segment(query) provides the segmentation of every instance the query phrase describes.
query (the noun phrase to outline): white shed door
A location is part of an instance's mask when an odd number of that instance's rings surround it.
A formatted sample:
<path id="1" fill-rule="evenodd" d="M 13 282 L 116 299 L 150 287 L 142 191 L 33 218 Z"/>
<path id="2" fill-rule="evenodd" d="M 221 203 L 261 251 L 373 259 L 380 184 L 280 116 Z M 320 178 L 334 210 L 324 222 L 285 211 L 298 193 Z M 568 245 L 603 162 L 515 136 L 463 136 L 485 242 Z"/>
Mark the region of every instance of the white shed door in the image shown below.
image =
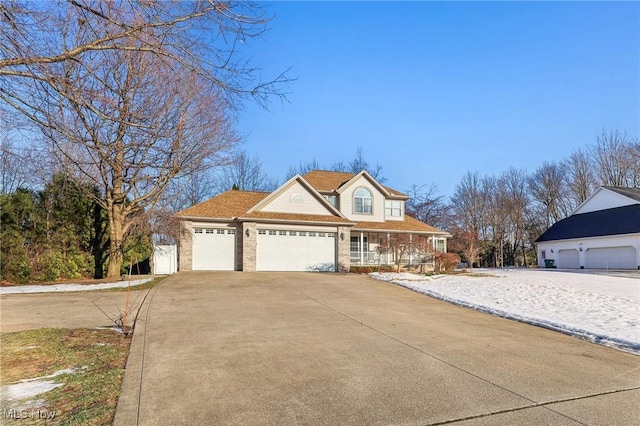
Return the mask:
<path id="1" fill-rule="evenodd" d="M 258 230 L 256 254 L 256 270 L 261 271 L 335 271 L 336 254 L 336 233 L 282 230 Z"/>
<path id="2" fill-rule="evenodd" d="M 557 267 L 563 269 L 575 269 L 579 268 L 579 257 L 578 250 L 573 249 L 569 250 L 558 250 L 558 262 Z"/>
<path id="3" fill-rule="evenodd" d="M 235 270 L 236 235 L 234 229 L 212 228 L 194 228 L 192 247 L 192 270 Z"/>
<path id="4" fill-rule="evenodd" d="M 636 252 L 634 247 L 628 246 L 624 247 L 594 248 L 587 249 L 586 253 L 585 268 L 596 268 L 627 269 L 636 269 L 638 265 L 636 265 Z"/>

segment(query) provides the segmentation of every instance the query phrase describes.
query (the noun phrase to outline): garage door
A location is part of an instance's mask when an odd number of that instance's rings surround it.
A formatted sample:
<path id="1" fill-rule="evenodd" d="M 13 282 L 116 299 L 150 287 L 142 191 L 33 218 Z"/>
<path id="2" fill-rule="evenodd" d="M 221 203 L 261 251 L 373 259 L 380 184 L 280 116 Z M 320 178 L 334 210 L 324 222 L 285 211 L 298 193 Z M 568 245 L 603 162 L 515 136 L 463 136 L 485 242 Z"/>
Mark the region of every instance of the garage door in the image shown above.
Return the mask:
<path id="1" fill-rule="evenodd" d="M 585 268 L 596 268 L 627 269 L 636 269 L 638 265 L 636 263 L 636 252 L 634 248 L 635 247 L 628 246 L 624 247 L 594 248 L 587 249 L 586 253 Z"/>
<path id="2" fill-rule="evenodd" d="M 235 263 L 236 241 L 235 229 L 211 228 L 194 228 L 192 252 L 192 270 L 235 270 Z"/>
<path id="3" fill-rule="evenodd" d="M 571 250 L 559 250 L 558 255 L 558 262 L 557 267 L 564 269 L 575 269 L 579 268 L 579 257 L 578 250 L 573 249 Z"/>
<path id="4" fill-rule="evenodd" d="M 256 270 L 261 271 L 307 271 L 320 270 L 335 271 L 336 234 L 332 232 L 323 232 L 291 230 L 271 230 L 259 229 L 257 238 L 256 259 Z"/>

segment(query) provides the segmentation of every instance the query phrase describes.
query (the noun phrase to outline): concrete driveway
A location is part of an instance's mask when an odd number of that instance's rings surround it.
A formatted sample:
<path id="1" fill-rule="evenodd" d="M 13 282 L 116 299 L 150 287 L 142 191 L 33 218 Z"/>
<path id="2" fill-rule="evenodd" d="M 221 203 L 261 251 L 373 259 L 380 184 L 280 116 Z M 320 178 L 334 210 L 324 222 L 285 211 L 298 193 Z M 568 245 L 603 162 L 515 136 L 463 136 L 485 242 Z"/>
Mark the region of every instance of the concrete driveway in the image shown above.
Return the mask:
<path id="1" fill-rule="evenodd" d="M 0 332 L 10 332 L 49 327 L 74 328 L 109 327 L 116 327 L 112 319 L 117 319 L 124 310 L 127 303 L 126 292 L 100 292 L 93 291 L 89 292 L 27 294 L 5 294 L 0 297 Z M 132 291 L 129 296 L 129 306 L 131 310 L 131 318 L 134 317 L 148 292 L 148 290 Z"/>
<path id="2" fill-rule="evenodd" d="M 310 273 L 178 273 L 152 289 L 138 317 L 115 425 L 238 424 L 416 425 L 453 423 L 468 425 L 500 424 L 621 425 L 640 424 L 640 357 L 593 344 L 561 334 L 451 305 L 365 276 Z"/>

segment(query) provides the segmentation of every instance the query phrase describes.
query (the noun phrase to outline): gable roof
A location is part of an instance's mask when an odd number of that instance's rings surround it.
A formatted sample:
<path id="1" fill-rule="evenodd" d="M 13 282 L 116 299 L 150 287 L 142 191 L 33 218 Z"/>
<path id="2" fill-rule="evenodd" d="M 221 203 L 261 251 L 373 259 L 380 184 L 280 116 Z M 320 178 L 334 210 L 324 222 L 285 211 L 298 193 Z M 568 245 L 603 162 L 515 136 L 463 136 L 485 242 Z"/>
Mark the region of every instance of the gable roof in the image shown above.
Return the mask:
<path id="1" fill-rule="evenodd" d="M 623 187 L 607 186 L 602 186 L 605 188 L 627 197 L 636 201 L 640 202 L 640 188 Z"/>
<path id="2" fill-rule="evenodd" d="M 640 203 L 640 190 L 635 188 L 610 186 L 600 186 L 579 205 L 575 209 L 572 214 L 581 214 L 597 210 L 603 210 L 607 208 L 615 208 Z"/>
<path id="3" fill-rule="evenodd" d="M 604 236 L 620 235 L 640 233 L 640 204 L 634 204 L 632 205 L 572 215 L 556 223 L 541 235 L 535 242 L 540 242 L 560 240 L 580 238 Z"/>
<path id="4" fill-rule="evenodd" d="M 381 184 L 374 179 L 369 173 L 364 170 L 357 174 L 355 174 L 348 172 L 344 172 L 321 170 L 312 170 L 303 176 L 305 180 L 311 184 L 318 192 L 338 192 L 339 189 L 357 176 L 365 175 L 382 189 L 388 193 L 387 195 L 394 197 L 409 198 L 406 194 Z"/>
<path id="5" fill-rule="evenodd" d="M 253 211 L 253 207 L 260 203 L 271 194 L 270 193 L 235 190 L 229 190 L 201 203 L 195 205 L 177 213 L 177 216 L 187 218 L 212 219 L 222 219 L 226 221 L 232 220 L 237 218 L 248 219 L 260 219 L 270 221 L 318 222 L 341 223 L 349 226 L 353 223 L 340 215 L 322 215 L 287 213 L 267 212 Z"/>
<path id="6" fill-rule="evenodd" d="M 277 189 L 268 195 L 248 210 L 248 213 L 253 213 L 262 212 L 262 209 L 292 186 L 296 184 L 300 185 L 327 210 L 327 216 L 335 215 L 342 218 L 345 218 L 343 214 L 332 205 L 310 184 L 300 175 L 295 175 Z"/>

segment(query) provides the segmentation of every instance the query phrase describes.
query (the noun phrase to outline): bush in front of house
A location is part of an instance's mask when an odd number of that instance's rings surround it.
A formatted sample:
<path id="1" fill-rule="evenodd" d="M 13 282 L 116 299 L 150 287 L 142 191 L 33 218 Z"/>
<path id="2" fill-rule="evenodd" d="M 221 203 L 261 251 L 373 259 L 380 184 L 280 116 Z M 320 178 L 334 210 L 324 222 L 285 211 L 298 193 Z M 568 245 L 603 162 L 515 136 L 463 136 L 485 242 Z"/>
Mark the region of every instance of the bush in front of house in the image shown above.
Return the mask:
<path id="1" fill-rule="evenodd" d="M 435 257 L 435 271 L 440 272 L 452 272 L 460 264 L 461 260 L 460 256 L 455 253 L 447 253 L 437 252 L 434 257 Z"/>
<path id="2" fill-rule="evenodd" d="M 350 265 L 350 272 L 360 274 L 368 274 L 374 272 L 394 272 L 396 268 L 392 265 Z"/>

